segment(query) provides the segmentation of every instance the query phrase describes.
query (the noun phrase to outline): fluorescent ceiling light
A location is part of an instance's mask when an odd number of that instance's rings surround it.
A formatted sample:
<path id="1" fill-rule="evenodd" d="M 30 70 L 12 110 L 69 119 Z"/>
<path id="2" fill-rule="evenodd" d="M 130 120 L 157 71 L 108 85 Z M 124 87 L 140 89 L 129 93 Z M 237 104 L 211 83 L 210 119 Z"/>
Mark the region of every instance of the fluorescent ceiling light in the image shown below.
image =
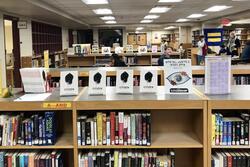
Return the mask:
<path id="1" fill-rule="evenodd" d="M 153 22 L 153 20 L 143 20 L 139 23 L 149 23 Z"/>
<path id="2" fill-rule="evenodd" d="M 113 16 L 104 16 L 99 18 L 103 19 L 101 20 L 115 20 L 115 17 Z"/>
<path id="3" fill-rule="evenodd" d="M 149 13 L 164 13 L 170 10 L 171 8 L 166 7 L 162 7 L 158 6 L 159 7 L 155 7 L 151 9 Z"/>
<path id="4" fill-rule="evenodd" d="M 101 15 L 113 14 L 111 13 L 113 12 L 109 9 L 95 9 L 97 10 L 93 10 L 96 14 Z"/>
<path id="5" fill-rule="evenodd" d="M 186 22 L 190 20 L 188 19 L 180 19 L 176 20 L 176 22 Z"/>
<path id="6" fill-rule="evenodd" d="M 148 15 L 143 18 L 145 19 L 156 19 L 160 17 L 159 15 Z"/>
<path id="7" fill-rule="evenodd" d="M 159 3 L 171 3 L 182 2 L 184 0 L 159 0 Z"/>
<path id="8" fill-rule="evenodd" d="M 89 5 L 96 4 L 108 4 L 108 1 L 106 0 L 82 0 L 83 3 L 84 1 L 84 3 Z"/>
<path id="9" fill-rule="evenodd" d="M 191 14 L 191 15 L 186 18 L 198 18 L 206 16 L 205 14 Z"/>
<path id="10" fill-rule="evenodd" d="M 111 21 L 107 21 L 104 23 L 109 24 L 116 24 L 117 22 L 113 20 L 109 20 Z"/>
<path id="11" fill-rule="evenodd" d="M 168 27 L 163 28 L 166 30 L 174 29 L 178 28 L 174 26 L 170 26 Z"/>
<path id="12" fill-rule="evenodd" d="M 233 6 L 220 5 L 217 5 L 213 6 L 203 11 L 206 12 L 217 12 L 225 10 L 230 8 Z"/>
<path id="13" fill-rule="evenodd" d="M 142 27 L 137 27 L 136 30 L 139 31 L 145 29 Z"/>
<path id="14" fill-rule="evenodd" d="M 136 34 L 141 33 L 139 31 L 135 31 Z"/>
<path id="15" fill-rule="evenodd" d="M 243 20 L 232 21 L 231 24 L 249 24 L 250 23 L 250 19 L 241 19 Z"/>

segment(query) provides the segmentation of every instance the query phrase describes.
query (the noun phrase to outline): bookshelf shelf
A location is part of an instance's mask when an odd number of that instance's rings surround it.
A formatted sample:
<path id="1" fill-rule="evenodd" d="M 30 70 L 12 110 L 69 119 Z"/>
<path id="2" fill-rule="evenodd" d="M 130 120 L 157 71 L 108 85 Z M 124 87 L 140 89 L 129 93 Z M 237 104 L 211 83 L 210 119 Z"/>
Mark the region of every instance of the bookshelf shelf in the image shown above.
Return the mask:
<path id="1" fill-rule="evenodd" d="M 236 145 L 238 146 L 212 146 L 212 149 L 250 149 L 250 146 Z"/>

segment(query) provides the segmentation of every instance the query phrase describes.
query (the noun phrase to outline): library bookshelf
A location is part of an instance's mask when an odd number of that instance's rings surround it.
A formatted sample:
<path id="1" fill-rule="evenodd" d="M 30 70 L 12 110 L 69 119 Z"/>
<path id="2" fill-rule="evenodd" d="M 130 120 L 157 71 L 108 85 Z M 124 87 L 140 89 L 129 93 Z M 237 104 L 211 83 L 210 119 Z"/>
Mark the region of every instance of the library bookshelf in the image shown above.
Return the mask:
<path id="1" fill-rule="evenodd" d="M 216 151 L 223 149 L 223 150 L 230 151 L 245 150 L 250 149 L 250 145 L 237 145 L 231 146 L 217 145 L 213 145 L 212 142 L 212 114 L 216 112 L 217 113 L 222 113 L 226 115 L 228 114 L 231 116 L 235 116 L 243 112 L 245 112 L 249 111 L 250 107 L 250 87 L 246 85 L 239 85 L 235 86 L 236 85 L 232 86 L 232 90 L 231 94 L 223 95 L 208 95 L 206 96 L 208 100 L 208 116 L 207 114 L 208 120 L 208 145 L 207 143 L 208 149 L 208 167 L 211 167 L 211 157 L 213 152 Z M 200 87 L 195 87 L 202 93 L 200 94 L 204 93 L 204 88 Z"/>
<path id="2" fill-rule="evenodd" d="M 25 146 L 21 145 L 13 146 L 1 146 L 0 150 L 47 150 L 62 150 L 65 155 L 65 166 L 72 167 L 78 167 L 78 153 L 82 151 L 89 151 L 99 149 L 104 149 L 135 150 L 137 149 L 163 151 L 169 148 L 174 149 L 176 154 L 176 166 L 181 167 L 196 167 L 207 166 L 207 99 L 197 91 L 190 95 L 168 95 L 164 94 L 164 87 L 160 86 L 157 94 L 145 94 L 139 93 L 139 88 L 135 86 L 133 95 L 129 95 L 115 94 L 115 87 L 107 87 L 107 92 L 106 96 L 89 96 L 87 87 L 80 89 L 78 96 L 70 97 L 60 97 L 58 89 L 55 89 L 50 96 L 45 101 L 35 102 L 16 102 L 13 100 L 23 95 L 19 90 L 15 90 L 15 96 L 11 98 L 5 99 L 0 98 L 0 108 L 1 112 L 26 112 L 33 113 L 49 111 L 54 111 L 58 114 L 56 116 L 59 121 L 58 128 L 58 136 L 56 144 L 51 146 Z M 121 111 L 130 113 L 135 112 L 139 113 L 147 111 L 151 113 L 151 118 L 152 122 L 151 127 L 151 146 L 134 146 L 130 145 L 124 146 L 120 145 L 110 146 L 103 145 L 93 146 L 80 146 L 77 142 L 77 119 L 79 115 L 86 115 L 97 112 L 110 112 L 113 111 Z"/>

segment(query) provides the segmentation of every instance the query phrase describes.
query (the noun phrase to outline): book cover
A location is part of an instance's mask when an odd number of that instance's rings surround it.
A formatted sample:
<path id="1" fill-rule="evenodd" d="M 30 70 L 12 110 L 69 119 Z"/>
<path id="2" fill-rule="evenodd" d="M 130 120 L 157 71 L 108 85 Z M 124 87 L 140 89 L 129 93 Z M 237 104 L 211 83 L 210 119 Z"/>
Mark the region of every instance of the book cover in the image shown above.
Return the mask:
<path id="1" fill-rule="evenodd" d="M 107 143 L 107 138 L 106 140 L 107 135 L 107 131 L 105 130 L 107 130 L 106 126 L 107 118 L 106 113 L 103 113 L 102 118 L 102 141 L 103 143 L 101 144 L 106 145 Z"/>
<path id="2" fill-rule="evenodd" d="M 212 116 L 211 121 L 212 119 L 211 128 L 212 130 L 211 137 L 212 142 L 211 140 L 212 145 L 215 145 L 215 139 L 216 141 L 215 136 L 216 131 L 215 133 L 216 129 L 216 120 L 215 116 L 216 118 L 215 114 L 212 114 Z"/>
<path id="3" fill-rule="evenodd" d="M 128 145 L 128 116 L 126 115 L 124 115 L 124 122 L 123 135 L 124 145 Z"/>
<path id="4" fill-rule="evenodd" d="M 82 145 L 81 140 L 81 123 L 79 119 L 77 121 L 77 138 L 78 146 Z"/>
<path id="5" fill-rule="evenodd" d="M 128 115 L 127 120 L 127 126 L 128 124 L 127 133 L 127 139 L 128 137 L 127 141 L 128 145 L 131 145 L 131 117 L 132 116 Z"/>
<path id="6" fill-rule="evenodd" d="M 81 145 L 84 145 L 82 146 L 86 145 L 86 132 L 85 131 L 86 127 L 85 126 L 86 122 L 84 121 L 86 121 L 86 117 L 81 117 L 80 120 L 80 134 L 81 138 L 80 141 Z"/>
<path id="7" fill-rule="evenodd" d="M 124 113 L 122 112 L 118 112 L 118 116 L 119 128 L 119 145 L 123 145 L 123 132 L 124 128 L 123 130 L 124 126 Z"/>
<path id="8" fill-rule="evenodd" d="M 118 145 L 119 143 L 119 117 L 117 114 L 115 117 L 115 144 Z"/>
<path id="9" fill-rule="evenodd" d="M 98 145 L 102 145 L 103 144 L 102 129 L 103 125 L 102 127 L 103 117 L 102 119 L 103 115 L 101 112 L 97 112 L 97 133 Z"/>
<path id="10" fill-rule="evenodd" d="M 55 112 L 45 112 L 45 127 L 46 125 L 45 132 L 45 136 L 46 144 L 49 145 L 54 145 L 56 141 L 56 127 Z"/>
<path id="11" fill-rule="evenodd" d="M 107 131 L 106 137 L 107 141 L 107 145 L 110 145 L 111 143 L 111 137 L 110 128 L 111 130 L 110 123 L 110 117 L 107 117 L 106 126 L 106 133 Z"/>
<path id="12" fill-rule="evenodd" d="M 85 126 L 86 126 L 85 130 L 86 138 L 86 143 L 85 141 L 86 145 L 91 145 L 91 125 L 90 121 L 92 120 L 88 119 L 87 120 Z"/>
<path id="13" fill-rule="evenodd" d="M 95 132 L 94 127 L 94 121 L 92 118 L 90 122 L 91 128 L 91 145 L 94 146 L 95 144 L 95 137 L 94 130 Z"/>
<path id="14" fill-rule="evenodd" d="M 147 145 L 150 146 L 151 144 L 151 113 L 147 113 L 147 118 L 146 116 L 147 124 Z"/>
<path id="15" fill-rule="evenodd" d="M 115 120 L 116 122 L 115 113 L 116 112 L 110 112 L 110 135 L 111 145 L 115 145 L 115 129 L 116 125 Z"/>
<path id="16" fill-rule="evenodd" d="M 146 113 L 142 114 L 142 145 L 147 145 L 147 119 L 146 121 L 147 117 L 146 119 L 147 115 L 145 114 Z"/>

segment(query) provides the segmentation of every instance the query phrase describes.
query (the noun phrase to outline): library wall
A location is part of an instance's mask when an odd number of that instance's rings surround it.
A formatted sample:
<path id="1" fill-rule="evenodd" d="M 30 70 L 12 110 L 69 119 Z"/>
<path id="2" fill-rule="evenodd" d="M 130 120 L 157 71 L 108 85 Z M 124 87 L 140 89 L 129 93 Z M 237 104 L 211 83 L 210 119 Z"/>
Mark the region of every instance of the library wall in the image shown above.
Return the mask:
<path id="1" fill-rule="evenodd" d="M 191 27 L 179 27 L 180 38 L 179 41 L 181 43 L 191 43 L 192 42 L 191 37 L 192 36 L 191 33 Z"/>
<path id="2" fill-rule="evenodd" d="M 4 47 L 5 49 L 4 44 L 4 35 L 0 35 L 0 70 L 2 78 L 2 83 L 4 87 L 6 84 L 6 76 L 5 61 L 5 54 L 4 49 L 5 51 Z M 4 34 L 4 28 L 3 13 L 0 12 L 0 34 Z"/>

